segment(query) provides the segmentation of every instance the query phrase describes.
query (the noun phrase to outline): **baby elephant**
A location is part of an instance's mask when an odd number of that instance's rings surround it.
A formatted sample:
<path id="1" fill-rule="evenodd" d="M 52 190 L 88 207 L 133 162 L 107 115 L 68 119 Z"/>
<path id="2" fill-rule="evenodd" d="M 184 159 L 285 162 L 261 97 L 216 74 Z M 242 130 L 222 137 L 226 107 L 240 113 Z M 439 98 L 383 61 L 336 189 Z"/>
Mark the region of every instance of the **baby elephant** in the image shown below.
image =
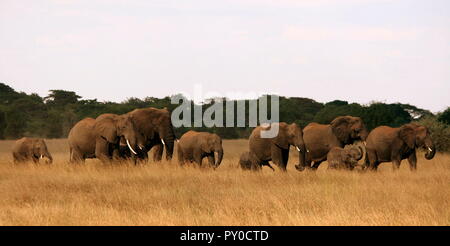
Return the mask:
<path id="1" fill-rule="evenodd" d="M 200 165 L 201 165 L 204 157 L 207 157 L 210 165 L 216 168 L 220 165 L 223 158 L 223 152 L 222 141 L 220 137 L 216 134 L 205 132 L 197 132 L 192 130 L 187 132 L 179 139 L 178 146 L 178 160 L 181 165 L 188 161 L 189 162 L 195 162 Z M 218 158 L 216 163 L 214 153 L 217 152 Z"/>
<path id="2" fill-rule="evenodd" d="M 29 138 L 25 137 L 16 141 L 13 147 L 13 158 L 15 163 L 24 162 L 32 160 L 34 163 L 38 163 L 40 159 L 47 158 L 46 163 L 52 163 L 53 159 L 47 148 L 46 144 L 43 139 L 35 138 Z"/>
<path id="3" fill-rule="evenodd" d="M 262 166 L 266 166 L 270 167 L 274 172 L 276 170 L 270 165 L 268 161 L 265 161 L 260 165 L 257 160 L 253 157 L 252 157 L 250 152 L 248 151 L 243 153 L 242 153 L 240 157 L 239 164 L 243 170 L 248 170 L 257 171 L 261 170 Z"/>
<path id="4" fill-rule="evenodd" d="M 363 149 L 359 146 L 352 145 L 348 145 L 343 148 L 337 147 L 332 148 L 327 155 L 327 159 L 329 164 L 327 169 L 343 169 L 352 170 L 358 165 L 358 161 L 362 158 L 363 154 Z"/>

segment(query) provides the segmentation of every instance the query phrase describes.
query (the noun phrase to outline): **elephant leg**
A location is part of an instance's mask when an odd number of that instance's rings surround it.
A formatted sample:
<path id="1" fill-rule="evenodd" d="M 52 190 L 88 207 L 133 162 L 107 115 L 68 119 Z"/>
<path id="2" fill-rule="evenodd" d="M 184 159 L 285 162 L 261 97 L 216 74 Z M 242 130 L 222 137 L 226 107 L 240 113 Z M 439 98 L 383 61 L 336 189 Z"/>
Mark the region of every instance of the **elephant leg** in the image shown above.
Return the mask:
<path id="1" fill-rule="evenodd" d="M 207 155 L 209 165 L 212 167 L 216 166 L 215 165 L 215 159 L 214 152 L 211 153 Z"/>
<path id="2" fill-rule="evenodd" d="M 203 155 L 202 154 L 201 150 L 194 150 L 193 157 L 194 161 L 200 166 L 202 166 Z"/>
<path id="3" fill-rule="evenodd" d="M 123 158 L 120 156 L 119 149 L 114 149 L 112 152 L 112 159 L 115 161 L 121 161 Z"/>
<path id="4" fill-rule="evenodd" d="M 270 165 L 269 161 L 263 161 L 261 164 L 261 166 L 267 166 L 273 170 L 271 171 L 275 171 L 275 169 Z"/>
<path id="5" fill-rule="evenodd" d="M 282 166 L 281 167 L 283 171 L 286 171 L 287 166 L 289 158 L 289 149 L 285 150 L 284 148 L 282 151 L 282 164 L 281 162 Z"/>
<path id="6" fill-rule="evenodd" d="M 102 139 L 98 139 L 96 142 L 95 156 L 99 159 L 104 163 L 110 163 L 111 161 L 111 159 L 109 155 L 109 145 L 106 141 Z"/>
<path id="7" fill-rule="evenodd" d="M 282 171 L 286 171 L 286 169 L 288 153 L 286 157 L 286 153 L 283 152 L 285 151 L 281 149 L 277 146 L 272 146 L 272 152 L 271 150 L 272 158 L 272 162 L 276 164 Z"/>
<path id="8" fill-rule="evenodd" d="M 84 163 L 85 160 L 84 157 L 77 148 L 73 148 L 71 151 L 71 157 L 70 162 L 73 163 L 80 163 L 78 162 Z"/>
<path id="9" fill-rule="evenodd" d="M 408 158 L 408 161 L 410 166 L 410 170 L 412 171 L 416 171 L 417 167 L 417 159 L 415 151 L 414 150 L 414 154 L 413 152 Z"/>
<path id="10" fill-rule="evenodd" d="M 368 165 L 369 170 L 376 171 L 379 164 L 377 160 L 377 156 L 375 152 L 373 151 L 369 151 L 368 149 L 367 154 L 367 156 L 366 165 Z"/>
<path id="11" fill-rule="evenodd" d="M 313 170 L 317 170 L 320 165 L 323 161 L 314 161 L 314 163 L 312 167 Z"/>
<path id="12" fill-rule="evenodd" d="M 180 149 L 179 147 L 177 152 L 179 165 L 182 165 L 180 166 L 184 165 L 184 156 L 183 152 L 181 148 Z"/>
<path id="13" fill-rule="evenodd" d="M 142 154 L 142 158 L 141 158 L 144 163 L 147 163 L 149 159 L 148 154 L 149 153 L 144 151 Z"/>
<path id="14" fill-rule="evenodd" d="M 393 161 L 392 159 L 393 169 L 394 171 L 398 170 L 400 168 L 401 160 L 402 159 L 394 159 Z"/>
<path id="15" fill-rule="evenodd" d="M 154 146 L 153 155 L 153 161 L 156 162 L 160 162 L 162 159 L 163 152 L 164 148 L 163 149 L 163 144 L 158 144 Z"/>

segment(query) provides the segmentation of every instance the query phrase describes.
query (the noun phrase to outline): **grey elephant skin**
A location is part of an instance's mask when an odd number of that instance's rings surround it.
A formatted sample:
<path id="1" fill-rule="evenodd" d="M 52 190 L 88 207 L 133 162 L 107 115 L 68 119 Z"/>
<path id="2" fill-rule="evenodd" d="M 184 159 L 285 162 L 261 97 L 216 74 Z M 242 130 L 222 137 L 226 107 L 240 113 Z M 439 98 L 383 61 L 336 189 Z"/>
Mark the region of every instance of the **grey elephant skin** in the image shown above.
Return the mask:
<path id="1" fill-rule="evenodd" d="M 176 138 L 171 120 L 171 115 L 167 108 L 159 109 L 151 107 L 148 108 L 136 109 L 126 114 L 132 117 L 132 120 L 136 128 L 137 132 L 144 140 L 143 148 L 138 150 L 138 158 L 142 161 L 148 161 L 148 152 L 154 147 L 156 148 L 154 154 L 153 159 L 157 161 L 161 160 L 164 148 L 166 151 L 166 160 L 171 160 L 173 155 L 175 139 Z M 127 156 L 131 154 L 126 148 L 122 148 L 121 154 Z"/>
<path id="2" fill-rule="evenodd" d="M 311 123 L 306 126 L 303 131 L 304 135 L 304 139 L 308 153 L 306 157 L 306 161 L 296 166 L 297 170 L 301 171 L 308 169 L 316 170 L 323 161 L 327 160 L 327 153 L 334 147 L 338 147 L 343 148 L 345 145 L 352 144 L 357 141 L 365 141 L 368 134 L 367 130 L 361 118 L 349 116 L 339 116 L 333 120 L 330 124 L 325 124 Z"/>
<path id="3" fill-rule="evenodd" d="M 352 170 L 358 165 L 358 161 L 362 159 L 363 155 L 363 149 L 359 146 L 351 145 L 347 145 L 343 148 L 339 147 L 333 147 L 327 155 L 328 169 L 341 169 Z"/>
<path id="4" fill-rule="evenodd" d="M 15 163 L 19 163 L 23 162 L 32 161 L 38 164 L 40 159 L 46 158 L 48 159 L 47 163 L 52 163 L 53 159 L 52 156 L 48 150 L 47 146 L 44 140 L 39 138 L 29 138 L 25 137 L 16 141 L 13 146 L 13 159 Z"/>
<path id="5" fill-rule="evenodd" d="M 416 148 L 425 148 L 425 158 L 430 161 L 434 156 L 436 152 L 429 130 L 424 126 L 414 123 L 409 123 L 398 128 L 394 128 L 386 126 L 380 126 L 371 131 L 367 139 L 367 151 L 365 165 L 371 170 L 377 170 L 379 164 L 383 162 L 392 162 L 394 171 L 398 169 L 402 160 L 407 158 L 411 169 L 416 171 L 417 165 Z"/>
<path id="6" fill-rule="evenodd" d="M 217 134 L 205 132 L 199 132 L 191 130 L 182 135 L 181 139 L 180 137 L 177 147 L 178 157 L 179 164 L 182 165 L 187 162 L 194 162 L 202 166 L 202 159 L 207 156 L 209 165 L 216 168 L 221 164 L 223 157 L 224 153 L 222 145 L 222 140 Z M 217 153 L 218 158 L 215 161 L 215 153 Z"/>
<path id="7" fill-rule="evenodd" d="M 284 122 L 274 123 L 267 126 L 259 126 L 255 128 L 249 138 L 249 150 L 250 160 L 255 163 L 250 164 L 252 165 L 254 170 L 258 170 L 257 166 L 261 167 L 265 165 L 269 165 L 268 161 L 271 161 L 279 167 L 282 171 L 286 171 L 289 157 L 289 146 L 294 146 L 299 153 L 299 163 L 304 162 L 306 151 L 302 130 L 296 123 L 288 124 Z M 270 130 L 275 124 L 279 127 L 277 136 L 270 138 L 265 138 L 261 137 L 261 132 Z"/>
<path id="8" fill-rule="evenodd" d="M 104 162 L 111 162 L 113 159 L 114 153 L 119 151 L 121 139 L 125 139 L 126 145 L 132 153 L 137 153 L 136 150 L 143 147 L 143 138 L 137 134 L 136 129 L 130 116 L 126 115 L 106 114 L 102 114 L 95 119 L 91 118 L 86 118 L 78 122 L 71 130 L 68 138 L 70 150 L 70 162 L 83 162 L 87 158 L 97 158 Z"/>

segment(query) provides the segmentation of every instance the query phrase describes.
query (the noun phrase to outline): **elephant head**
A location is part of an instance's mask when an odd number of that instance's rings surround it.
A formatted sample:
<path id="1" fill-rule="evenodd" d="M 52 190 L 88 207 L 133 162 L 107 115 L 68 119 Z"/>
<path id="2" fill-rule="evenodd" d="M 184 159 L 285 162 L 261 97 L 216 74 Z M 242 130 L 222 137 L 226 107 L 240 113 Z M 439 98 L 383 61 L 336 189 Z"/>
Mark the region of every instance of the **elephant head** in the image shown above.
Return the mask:
<path id="1" fill-rule="evenodd" d="M 206 153 L 213 153 L 211 152 L 217 153 L 218 159 L 216 160 L 215 167 L 218 167 L 221 163 L 223 158 L 223 154 L 222 139 L 216 134 L 207 134 L 204 139 L 203 137 L 201 140 L 200 146 L 202 150 Z"/>
<path id="2" fill-rule="evenodd" d="M 398 133 L 399 137 L 408 147 L 412 149 L 419 148 L 424 148 L 426 151 L 425 158 L 430 161 L 434 156 L 436 152 L 436 149 L 434 145 L 428 129 L 424 126 L 414 123 L 409 123 L 411 124 L 406 124 L 401 127 Z"/>
<path id="3" fill-rule="evenodd" d="M 161 140 L 161 141 L 166 149 L 166 159 L 171 161 L 173 153 L 174 149 L 174 143 L 176 139 L 172 123 L 171 124 L 171 119 L 170 112 L 166 109 L 168 108 L 162 108 L 160 116 L 155 120 L 158 121 L 154 124 L 158 126 L 157 131 Z"/>
<path id="4" fill-rule="evenodd" d="M 344 116 L 340 116 L 335 118 L 331 123 L 332 132 L 342 144 L 342 145 L 353 144 L 353 142 L 358 140 L 365 141 L 368 135 L 368 132 L 363 122 L 360 117 Z"/>
<path id="5" fill-rule="evenodd" d="M 47 148 L 47 147 L 43 139 L 34 139 L 32 144 L 33 144 L 31 151 L 32 151 L 32 155 L 36 158 L 41 159 L 47 158 L 48 159 L 47 163 L 52 163 L 53 159 Z"/>
<path id="6" fill-rule="evenodd" d="M 358 161 L 362 159 L 363 155 L 364 152 L 362 147 L 358 145 L 348 145 L 344 147 L 350 155 L 353 158 Z"/>
<path id="7" fill-rule="evenodd" d="M 364 155 L 364 151 L 362 146 L 356 144 L 354 145 L 347 145 L 343 148 L 346 150 L 347 155 L 347 159 L 346 163 L 350 163 L 350 165 L 346 168 L 349 168 L 351 171 L 354 167 L 359 166 L 362 168 L 363 168 L 363 164 L 359 164 L 358 166 L 358 161 L 361 160 Z"/>
<path id="8" fill-rule="evenodd" d="M 290 145 L 293 145 L 299 153 L 299 162 L 302 167 L 305 162 L 306 149 L 305 144 L 303 138 L 303 131 L 296 123 L 288 124 L 282 122 L 278 125 L 280 126 L 279 131 L 277 137 L 273 138 L 273 142 L 278 146 L 284 149 L 288 149 Z"/>
<path id="9" fill-rule="evenodd" d="M 133 154 L 137 155 L 136 147 L 142 149 L 144 144 L 144 140 L 142 136 L 138 133 L 130 115 L 115 115 L 109 114 L 102 117 L 97 118 L 95 126 L 97 133 L 109 143 L 118 144 L 121 139 L 123 139 L 130 150 Z"/>
<path id="10" fill-rule="evenodd" d="M 137 130 L 132 119 L 133 115 L 123 115 L 119 116 L 116 122 L 117 131 L 117 135 L 124 139 L 128 147 L 133 154 L 137 154 L 133 148 L 138 148 L 142 150 L 145 144 L 144 138 Z"/>
<path id="11" fill-rule="evenodd" d="M 174 143 L 176 138 L 172 124 L 170 112 L 166 108 L 160 109 L 149 107 L 150 108 L 136 109 L 128 113 L 127 115 L 133 115 L 133 121 L 139 133 L 144 137 L 145 141 L 145 147 L 149 150 L 153 145 L 157 144 L 162 143 L 166 149 L 166 159 L 169 160 L 172 158 L 174 149 Z"/>

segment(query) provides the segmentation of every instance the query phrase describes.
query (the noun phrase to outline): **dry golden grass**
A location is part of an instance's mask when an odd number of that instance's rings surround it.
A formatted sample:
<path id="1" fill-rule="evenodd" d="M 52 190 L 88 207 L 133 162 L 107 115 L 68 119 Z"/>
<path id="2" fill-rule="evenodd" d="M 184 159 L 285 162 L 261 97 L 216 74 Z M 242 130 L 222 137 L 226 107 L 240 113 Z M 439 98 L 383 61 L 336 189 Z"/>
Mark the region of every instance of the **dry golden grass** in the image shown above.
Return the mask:
<path id="1" fill-rule="evenodd" d="M 66 140 L 46 140 L 55 160 L 53 165 L 13 165 L 11 151 L 12 141 L 0 141 L 0 225 L 450 225 L 450 155 L 438 154 L 432 161 L 427 161 L 420 155 L 417 173 L 410 172 L 406 160 L 398 172 L 393 173 L 390 163 L 382 164 L 378 173 L 366 173 L 335 171 L 326 171 L 326 162 L 315 172 L 298 172 L 293 167 L 297 159 L 293 150 L 287 173 L 273 172 L 265 166 L 260 174 L 239 170 L 237 164 L 240 153 L 247 149 L 247 140 L 224 140 L 225 157 L 222 165 L 216 170 L 191 167 L 180 168 L 175 161 L 134 166 L 129 164 L 103 165 L 97 160 L 90 160 L 84 165 L 68 165 L 68 148 Z"/>

